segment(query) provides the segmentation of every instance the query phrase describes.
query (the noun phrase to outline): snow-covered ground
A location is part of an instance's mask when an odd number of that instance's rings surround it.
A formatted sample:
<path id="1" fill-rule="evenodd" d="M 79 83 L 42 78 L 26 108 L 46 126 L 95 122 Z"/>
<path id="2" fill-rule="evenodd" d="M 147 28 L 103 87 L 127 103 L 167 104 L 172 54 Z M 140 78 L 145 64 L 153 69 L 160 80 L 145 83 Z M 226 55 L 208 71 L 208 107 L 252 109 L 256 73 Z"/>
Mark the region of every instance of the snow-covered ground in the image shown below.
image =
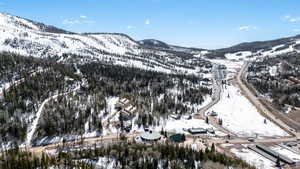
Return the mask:
<path id="1" fill-rule="evenodd" d="M 4 89 L 5 90 L 10 87 L 10 84 L 8 83 L 3 83 L 1 84 L 0 82 L 0 95 Z"/>
<path id="2" fill-rule="evenodd" d="M 32 123 L 28 129 L 27 135 L 26 136 L 25 145 L 30 146 L 34 132 L 35 132 L 43 110 L 45 105 L 51 100 L 57 98 L 59 96 L 68 94 L 76 91 L 80 89 L 80 86 L 77 87 L 71 91 L 69 92 L 64 93 L 55 95 L 48 98 L 40 105 L 38 110 L 35 116 L 35 118 Z"/>
<path id="3" fill-rule="evenodd" d="M 240 69 L 244 63 L 244 61 L 236 61 L 221 59 L 214 59 L 209 61 L 211 61 L 211 62 L 215 64 L 224 65 L 226 66 L 227 74 L 226 79 L 229 79 L 233 77 L 237 73 L 238 69 Z"/>
<path id="4" fill-rule="evenodd" d="M 287 146 L 286 148 L 282 146 L 272 146 L 274 147 L 269 147 L 273 150 L 282 155 L 287 157 L 296 162 L 299 162 L 300 160 L 300 153 L 298 152 L 294 152 L 296 151 L 290 150 Z"/>
<path id="5" fill-rule="evenodd" d="M 249 102 L 247 98 L 242 95 L 241 94 L 238 88 L 232 85 L 227 86 L 223 85 L 223 92 L 220 101 L 214 106 L 209 111 L 215 110 L 218 114 L 218 118 L 221 118 L 223 121 L 223 126 L 239 136 L 244 137 L 253 137 L 257 135 L 260 136 L 276 137 L 283 136 L 288 136 L 288 134 L 280 128 L 273 123 L 268 120 L 264 123 L 265 118 L 261 115 L 253 105 Z"/>
<path id="6" fill-rule="evenodd" d="M 117 167 L 117 165 L 118 165 L 116 160 L 111 158 L 103 157 L 99 157 L 97 161 L 91 160 L 90 159 L 86 159 L 78 160 L 78 161 L 93 165 L 94 167 L 99 168 L 113 169 Z"/>
<path id="7" fill-rule="evenodd" d="M 243 150 L 237 150 L 239 149 L 232 148 L 231 151 L 233 153 L 238 157 L 244 160 L 248 163 L 258 168 L 259 169 L 277 169 L 273 166 L 276 165 L 271 161 L 260 155 L 246 148 L 241 149 Z"/>
<path id="8" fill-rule="evenodd" d="M 154 130 L 160 131 L 162 127 L 165 131 L 177 133 L 185 133 L 187 132 L 183 130 L 185 129 L 194 128 L 215 128 L 211 125 L 206 123 L 205 122 L 204 120 L 194 119 L 187 120 L 183 119 L 177 120 L 171 119 L 167 119 L 169 120 L 164 121 L 162 125 L 155 128 L 157 129 Z"/>
<path id="9" fill-rule="evenodd" d="M 229 53 L 225 54 L 225 57 L 230 60 L 236 60 L 245 59 L 247 57 L 252 55 L 252 52 L 250 51 L 241 51 L 243 52 Z"/>

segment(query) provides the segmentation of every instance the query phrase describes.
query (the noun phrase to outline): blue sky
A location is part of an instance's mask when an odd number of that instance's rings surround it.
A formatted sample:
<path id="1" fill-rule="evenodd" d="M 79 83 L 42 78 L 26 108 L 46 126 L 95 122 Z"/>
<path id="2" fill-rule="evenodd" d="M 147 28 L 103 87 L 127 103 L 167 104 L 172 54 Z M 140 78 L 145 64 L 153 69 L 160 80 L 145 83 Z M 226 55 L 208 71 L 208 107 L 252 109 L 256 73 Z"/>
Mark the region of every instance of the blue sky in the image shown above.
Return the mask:
<path id="1" fill-rule="evenodd" d="M 242 42 L 273 39 L 293 35 L 300 34 L 300 0 L 0 0 L 0 11 L 27 18 L 76 32 L 117 32 L 127 34 L 138 40 L 148 38 L 152 38 L 179 45 L 206 48 L 218 48 L 225 47 Z"/>

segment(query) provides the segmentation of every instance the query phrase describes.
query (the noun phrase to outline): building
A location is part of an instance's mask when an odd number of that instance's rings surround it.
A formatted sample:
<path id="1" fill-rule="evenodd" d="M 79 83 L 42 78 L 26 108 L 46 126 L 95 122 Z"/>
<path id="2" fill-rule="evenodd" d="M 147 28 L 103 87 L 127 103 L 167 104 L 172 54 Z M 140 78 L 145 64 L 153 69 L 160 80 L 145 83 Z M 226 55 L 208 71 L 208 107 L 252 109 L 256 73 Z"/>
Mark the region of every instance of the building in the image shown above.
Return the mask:
<path id="1" fill-rule="evenodd" d="M 192 135 L 203 134 L 207 134 L 208 132 L 208 130 L 203 128 L 192 128 L 188 129 L 188 132 L 192 134 Z"/>
<path id="2" fill-rule="evenodd" d="M 285 164 L 288 164 L 290 166 L 295 166 L 296 164 L 296 162 L 289 158 L 270 149 L 270 148 L 263 145 L 249 145 L 248 148 L 263 156 L 268 159 L 276 163 L 278 159 Z"/>
<path id="3" fill-rule="evenodd" d="M 218 116 L 217 112 L 213 111 L 210 113 L 208 114 L 211 116 Z"/>
<path id="4" fill-rule="evenodd" d="M 169 138 L 172 142 L 179 143 L 184 142 L 186 139 L 184 134 L 176 134 L 169 137 Z"/>
<path id="5" fill-rule="evenodd" d="M 139 137 L 140 137 L 142 141 L 147 142 L 152 142 L 159 141 L 161 138 L 162 137 L 160 133 L 156 132 L 148 131 L 150 132 L 145 132 L 140 134 Z"/>

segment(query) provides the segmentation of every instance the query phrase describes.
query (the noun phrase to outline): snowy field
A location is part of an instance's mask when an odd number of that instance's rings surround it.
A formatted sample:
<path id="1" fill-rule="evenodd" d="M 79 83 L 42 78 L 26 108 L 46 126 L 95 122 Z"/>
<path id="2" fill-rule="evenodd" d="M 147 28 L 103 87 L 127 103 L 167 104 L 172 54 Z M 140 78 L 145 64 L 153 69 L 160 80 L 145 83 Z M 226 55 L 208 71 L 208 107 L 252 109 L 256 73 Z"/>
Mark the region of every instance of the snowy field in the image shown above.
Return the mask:
<path id="1" fill-rule="evenodd" d="M 230 151 L 236 155 L 238 157 L 244 160 L 251 165 L 252 165 L 258 168 L 259 169 L 275 169 L 277 168 L 273 166 L 276 165 L 271 161 L 260 155 L 246 148 L 241 149 L 243 150 L 237 150 L 239 149 L 232 148 Z"/>
<path id="2" fill-rule="evenodd" d="M 223 126 L 234 133 L 241 137 L 253 137 L 257 135 L 263 137 L 273 137 L 288 136 L 288 134 L 280 128 L 273 123 L 268 120 L 264 123 L 265 118 L 260 114 L 254 106 L 250 103 L 246 97 L 244 97 L 236 87 L 231 85 L 227 86 L 223 85 L 223 92 L 220 101 L 214 106 L 209 110 L 218 112 L 218 118 L 221 118 L 223 121 Z"/>

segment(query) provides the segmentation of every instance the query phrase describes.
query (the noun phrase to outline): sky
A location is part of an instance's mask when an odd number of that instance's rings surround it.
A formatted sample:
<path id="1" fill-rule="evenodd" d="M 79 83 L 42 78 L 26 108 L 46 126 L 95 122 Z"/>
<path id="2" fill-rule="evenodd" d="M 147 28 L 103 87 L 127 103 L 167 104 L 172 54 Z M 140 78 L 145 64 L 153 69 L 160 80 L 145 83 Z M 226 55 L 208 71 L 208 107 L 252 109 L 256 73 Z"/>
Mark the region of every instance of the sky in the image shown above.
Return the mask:
<path id="1" fill-rule="evenodd" d="M 48 24 L 74 32 L 114 32 L 127 34 L 136 40 L 149 39 L 157 39 L 172 44 L 190 47 L 195 47 L 213 49 L 227 47 L 243 42 L 268 40 L 300 34 L 300 0 L 0 0 L 0 11 Z"/>

